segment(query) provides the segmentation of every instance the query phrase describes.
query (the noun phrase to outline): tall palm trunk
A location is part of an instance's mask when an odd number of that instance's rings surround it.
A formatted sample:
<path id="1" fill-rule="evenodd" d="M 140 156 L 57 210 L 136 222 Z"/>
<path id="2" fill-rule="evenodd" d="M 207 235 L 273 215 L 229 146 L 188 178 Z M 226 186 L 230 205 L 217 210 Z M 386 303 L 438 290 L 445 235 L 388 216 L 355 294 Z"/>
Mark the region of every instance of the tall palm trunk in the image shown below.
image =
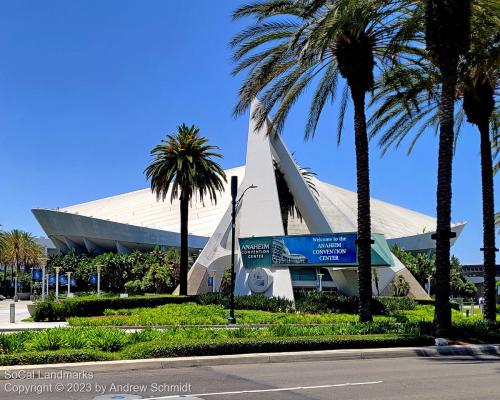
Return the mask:
<path id="1" fill-rule="evenodd" d="M 358 216 L 357 214 L 358 234 L 358 259 L 359 313 L 361 322 L 367 322 L 372 321 L 371 305 L 372 293 L 371 250 L 371 223 L 370 200 L 369 159 L 369 150 L 366 126 L 365 105 L 365 93 L 363 89 L 351 88 L 352 97 L 354 105 L 355 147 L 356 155 L 357 193 Z"/>
<path id="2" fill-rule="evenodd" d="M 481 162 L 483 214 L 483 241 L 484 263 L 484 295 L 485 299 L 484 310 L 484 318 L 491 321 L 496 321 L 496 283 L 495 238 L 494 195 L 493 166 L 491 150 L 491 144 L 489 132 L 489 120 L 484 120 L 479 125 L 481 144 Z"/>
<path id="3" fill-rule="evenodd" d="M 440 106 L 440 124 L 439 147 L 437 192 L 437 213 L 436 246 L 436 270 L 434 291 L 436 296 L 435 307 L 434 329 L 437 336 L 444 336 L 451 327 L 450 282 L 450 249 L 451 227 L 452 173 L 454 134 L 454 107 L 457 78 L 456 62 L 441 70 L 443 78 Z"/>
<path id="4" fill-rule="evenodd" d="M 283 224 L 284 231 L 284 235 L 288 235 L 288 218 L 290 210 L 288 206 L 282 203 L 283 204 L 280 204 L 281 215 Z"/>
<path id="5" fill-rule="evenodd" d="M 187 278 L 188 272 L 188 224 L 189 202 L 188 195 L 187 197 L 183 192 L 180 197 L 180 211 L 181 227 L 180 260 L 180 295 L 187 295 L 187 290 L 188 282 Z"/>
<path id="6" fill-rule="evenodd" d="M 8 267 L 7 264 L 4 264 L 4 275 L 3 279 L 4 283 L 4 295 L 6 298 L 8 294 L 7 291 L 7 271 Z"/>

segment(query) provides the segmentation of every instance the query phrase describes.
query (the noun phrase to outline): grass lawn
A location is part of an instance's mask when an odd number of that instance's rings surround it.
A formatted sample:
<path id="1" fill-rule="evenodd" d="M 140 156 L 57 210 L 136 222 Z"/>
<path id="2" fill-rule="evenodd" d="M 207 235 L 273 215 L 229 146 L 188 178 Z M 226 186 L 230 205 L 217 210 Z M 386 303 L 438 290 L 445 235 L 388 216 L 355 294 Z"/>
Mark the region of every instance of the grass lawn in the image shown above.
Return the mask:
<path id="1" fill-rule="evenodd" d="M 229 311 L 220 305 L 200 305 L 192 303 L 184 304 L 169 304 L 153 308 L 144 308 L 121 310 L 107 310 L 105 316 L 95 317 L 75 317 L 67 319 L 71 326 L 164 326 L 187 325 L 223 325 L 228 324 Z M 360 319 L 354 314 L 338 314 L 334 313 L 312 314 L 276 313 L 264 311 L 244 310 L 236 310 L 235 314 L 238 324 L 244 325 L 253 324 L 321 324 L 356 323 Z M 396 322 L 396 317 L 376 316 L 373 319 L 377 322 Z"/>

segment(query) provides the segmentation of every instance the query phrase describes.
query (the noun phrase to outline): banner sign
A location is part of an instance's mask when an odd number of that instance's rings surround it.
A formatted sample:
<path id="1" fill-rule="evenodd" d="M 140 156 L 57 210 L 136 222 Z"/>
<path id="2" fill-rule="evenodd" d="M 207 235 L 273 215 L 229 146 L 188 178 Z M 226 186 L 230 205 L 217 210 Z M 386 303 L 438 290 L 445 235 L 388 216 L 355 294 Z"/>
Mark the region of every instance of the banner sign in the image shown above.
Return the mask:
<path id="1" fill-rule="evenodd" d="M 240 238 L 239 241 L 243 264 L 247 268 L 290 266 L 349 266 L 357 264 L 357 233 L 335 233 L 331 234 L 263 237 Z"/>
<path id="2" fill-rule="evenodd" d="M 64 286 L 68 284 L 68 282 L 67 275 L 59 275 L 59 285 Z"/>
<path id="3" fill-rule="evenodd" d="M 48 280 L 49 286 L 55 286 L 56 284 L 56 275 L 48 275 Z"/>
<path id="4" fill-rule="evenodd" d="M 93 286 L 96 286 L 97 284 L 97 274 L 93 274 L 89 276 L 89 284 Z"/>
<path id="5" fill-rule="evenodd" d="M 32 272 L 32 280 L 36 282 L 41 282 L 42 280 L 42 270 L 40 269 L 33 269 Z"/>

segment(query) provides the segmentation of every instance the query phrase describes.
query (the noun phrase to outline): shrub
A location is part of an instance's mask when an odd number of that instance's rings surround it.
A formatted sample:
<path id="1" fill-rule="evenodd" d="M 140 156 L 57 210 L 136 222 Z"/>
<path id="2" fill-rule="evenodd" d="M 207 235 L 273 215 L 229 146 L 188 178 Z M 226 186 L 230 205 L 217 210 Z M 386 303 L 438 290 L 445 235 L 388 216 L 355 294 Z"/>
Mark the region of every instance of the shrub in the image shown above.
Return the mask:
<path id="1" fill-rule="evenodd" d="M 468 319 L 464 319 L 459 321 L 454 322 L 451 334 L 453 337 L 462 338 L 468 338 L 492 343 L 496 343 L 500 342 L 500 323 L 498 322 L 494 323 L 486 320 Z"/>
<path id="2" fill-rule="evenodd" d="M 256 295 L 244 296 L 235 296 L 235 309 L 258 310 L 276 312 L 290 312 L 294 310 L 293 302 L 287 299 L 278 297 L 267 297 L 261 294 L 254 294 Z M 211 305 L 209 304 L 222 305 L 225 309 L 229 308 L 229 295 L 222 293 L 208 293 L 197 296 L 197 300 L 198 304 L 203 305 Z"/>
<path id="3" fill-rule="evenodd" d="M 23 331 L 18 333 L 0 333 L 0 354 L 23 351 L 24 349 L 24 344 L 31 339 L 35 332 L 31 331 Z"/>
<path id="4" fill-rule="evenodd" d="M 95 361 L 108 361 L 114 359 L 113 355 L 94 350 L 59 350 L 57 351 L 28 352 L 9 354 L 4 354 L 0 355 L 0 365 L 4 366 L 13 365 L 23 365 L 46 364 Z"/>
<path id="5" fill-rule="evenodd" d="M 299 292 L 296 298 L 296 306 L 298 311 L 309 313 L 323 313 L 327 312 L 357 314 L 359 301 L 358 297 L 354 296 L 347 296 L 334 292 L 325 292 L 309 291 L 307 292 Z M 377 297 L 372 299 L 372 313 L 379 315 L 391 315 L 397 311 L 404 310 L 413 310 L 416 304 L 413 300 L 407 297 Z"/>
<path id="6" fill-rule="evenodd" d="M 94 316 L 103 315 L 106 309 L 124 309 L 146 307 L 151 308 L 166 304 L 178 304 L 193 301 L 193 298 L 186 296 L 160 295 L 156 296 L 135 296 L 126 298 L 110 297 L 106 298 L 94 297 L 82 297 L 64 300 L 60 302 L 45 301 L 37 303 L 34 318 L 35 321 L 55 321 L 64 320 L 69 317 L 76 316 Z"/>
<path id="7" fill-rule="evenodd" d="M 394 296 L 399 297 L 407 296 L 410 290 L 410 285 L 402 275 L 396 275 L 391 282 L 391 285 L 394 291 Z"/>
<path id="8" fill-rule="evenodd" d="M 132 296 L 139 295 L 143 295 L 145 292 L 143 284 L 140 280 L 133 280 L 135 281 L 130 281 L 126 283 L 125 283 L 124 287 L 126 293 Z"/>
<path id="9" fill-rule="evenodd" d="M 92 347 L 105 352 L 116 352 L 122 350 L 128 343 L 128 337 L 127 333 L 118 329 L 96 329 L 91 331 L 89 340 Z"/>
<path id="10" fill-rule="evenodd" d="M 58 350 L 67 346 L 65 331 L 67 331 L 63 328 L 55 328 L 41 331 L 34 335 L 24 346 L 26 350 L 31 351 L 39 351 L 54 350 Z"/>
<path id="11" fill-rule="evenodd" d="M 416 306 L 416 302 L 412 298 L 406 297 L 378 297 L 374 298 L 374 302 L 373 309 L 379 313 L 385 315 L 392 315 L 398 311 L 407 310 L 414 310 Z"/>
<path id="12" fill-rule="evenodd" d="M 358 311 L 358 298 L 354 296 L 346 296 L 333 292 L 327 292 L 307 291 L 305 292 L 298 292 L 296 298 L 296 307 L 298 311 L 306 313 L 323 313 L 327 312 L 356 314 Z"/>
<path id="13" fill-rule="evenodd" d="M 347 348 L 358 348 L 429 345 L 434 343 L 434 339 L 429 336 L 383 335 L 354 335 L 352 336 L 308 337 L 276 338 L 234 338 L 222 340 L 190 341 L 189 340 L 176 342 L 168 341 L 149 343 L 142 343 L 131 346 L 123 352 L 123 357 L 130 359 L 208 355 L 241 354 L 245 353 L 266 352 L 305 351 Z"/>

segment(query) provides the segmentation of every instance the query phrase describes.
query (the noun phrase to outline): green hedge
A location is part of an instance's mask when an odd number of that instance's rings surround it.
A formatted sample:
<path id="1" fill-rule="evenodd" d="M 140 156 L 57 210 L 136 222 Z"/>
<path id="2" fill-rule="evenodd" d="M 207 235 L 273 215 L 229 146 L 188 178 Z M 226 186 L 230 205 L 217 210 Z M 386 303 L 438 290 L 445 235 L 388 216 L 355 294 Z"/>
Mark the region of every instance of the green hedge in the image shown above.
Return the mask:
<path id="1" fill-rule="evenodd" d="M 430 305 L 434 306 L 435 302 L 435 300 L 433 299 L 425 299 L 419 298 L 421 299 L 413 299 L 417 304 L 422 305 Z M 460 304 L 454 301 L 451 301 L 451 308 L 456 310 L 460 310 Z"/>
<path id="2" fill-rule="evenodd" d="M 56 351 L 51 351 L 25 352 L 9 354 L 0 354 L 0 366 L 17 365 L 53 364 L 58 363 L 70 363 L 94 361 L 106 361 L 115 359 L 115 357 L 111 354 L 93 350 L 58 350 Z"/>
<path id="3" fill-rule="evenodd" d="M 465 319 L 465 320 L 454 322 L 452 327 L 451 336 L 457 338 L 477 340 L 489 343 L 500 343 L 500 322 L 496 322 L 496 323 L 484 320 Z"/>
<path id="4" fill-rule="evenodd" d="M 127 298 L 111 297 L 80 297 L 64 300 L 60 302 L 46 301 L 37 303 L 34 317 L 34 321 L 59 321 L 71 317 L 86 317 L 103 315 L 106 309 L 120 310 L 118 309 L 150 308 L 168 304 L 179 304 L 189 302 L 196 302 L 201 305 L 216 304 L 229 309 L 229 295 L 221 293 L 209 293 L 197 296 L 177 296 L 169 295 L 147 296 L 132 296 Z M 345 296 L 337 293 L 309 291 L 297 293 L 295 305 L 289 300 L 283 298 L 267 297 L 263 295 L 241 296 L 235 296 L 235 308 L 243 310 L 258 310 L 276 312 L 292 312 L 296 310 L 305 313 L 324 313 L 328 312 L 356 314 L 358 310 L 358 298 L 354 296 Z M 434 305 L 434 299 L 413 299 L 406 297 L 374 297 L 372 304 L 372 312 L 376 315 L 392 315 L 398 311 L 415 309 L 415 304 Z M 458 305 L 452 303 L 453 308 L 458 309 Z"/>
<path id="5" fill-rule="evenodd" d="M 391 347 L 432 345 L 434 341 L 433 337 L 427 336 L 381 335 L 356 335 L 350 336 L 311 337 L 231 339 L 223 341 L 217 340 L 176 342 L 157 342 L 141 343 L 128 347 L 122 354 L 123 358 L 130 359 L 156 358 L 169 357 L 198 356 L 270 352 L 305 351 L 350 348 Z"/>
<path id="6" fill-rule="evenodd" d="M 235 296 L 235 309 L 246 310 L 255 310 L 275 312 L 290 312 L 294 311 L 294 306 L 293 302 L 287 299 L 279 297 L 267 297 L 261 294 L 253 294 L 255 295 L 241 296 Z M 197 303 L 201 305 L 208 305 L 212 304 L 221 305 L 225 308 L 229 308 L 230 299 L 228 294 L 220 293 L 208 293 L 197 296 Z"/>
<path id="7" fill-rule="evenodd" d="M 179 304 L 193 301 L 193 297 L 185 296 L 161 295 L 155 296 L 136 296 L 123 298 L 115 297 L 104 298 L 92 297 L 87 297 L 68 299 L 59 302 L 45 301 L 36 303 L 36 307 L 35 314 L 33 318 L 36 321 L 59 321 L 74 316 L 83 317 L 98 316 L 103 315 L 106 309 L 128 309 L 145 307 L 150 308 L 168 304 Z"/>
<path id="8" fill-rule="evenodd" d="M 308 291 L 306 292 L 299 292 L 296 297 L 296 307 L 298 311 L 309 313 L 326 313 L 326 312 L 355 314 L 359 311 L 359 299 L 355 296 L 347 296 L 333 292 L 324 292 Z M 416 303 L 413 299 L 406 297 L 374 297 L 372 300 L 372 313 L 378 315 L 392 315 L 394 312 L 402 310 L 414 310 Z"/>

